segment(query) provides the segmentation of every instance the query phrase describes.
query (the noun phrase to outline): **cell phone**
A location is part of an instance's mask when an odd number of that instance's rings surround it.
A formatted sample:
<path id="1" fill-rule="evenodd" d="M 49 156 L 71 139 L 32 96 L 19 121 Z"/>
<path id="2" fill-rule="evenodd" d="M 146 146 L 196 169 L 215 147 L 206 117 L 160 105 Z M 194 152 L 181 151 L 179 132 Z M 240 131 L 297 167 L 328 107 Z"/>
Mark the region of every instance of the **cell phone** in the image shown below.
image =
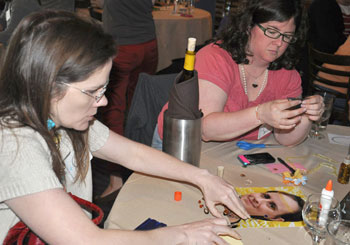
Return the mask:
<path id="1" fill-rule="evenodd" d="M 270 153 L 266 152 L 262 153 L 260 153 L 248 154 L 238 155 L 238 159 L 243 165 L 243 167 L 245 167 L 249 165 L 259 164 L 263 164 L 274 163 L 276 160 Z"/>
<path id="2" fill-rule="evenodd" d="M 300 104 L 293 106 L 287 109 L 288 110 L 293 110 L 301 108 L 301 102 Z M 297 98 L 290 97 L 286 99 L 290 100 L 288 101 L 297 100 L 303 100 L 301 98 L 295 97 Z"/>

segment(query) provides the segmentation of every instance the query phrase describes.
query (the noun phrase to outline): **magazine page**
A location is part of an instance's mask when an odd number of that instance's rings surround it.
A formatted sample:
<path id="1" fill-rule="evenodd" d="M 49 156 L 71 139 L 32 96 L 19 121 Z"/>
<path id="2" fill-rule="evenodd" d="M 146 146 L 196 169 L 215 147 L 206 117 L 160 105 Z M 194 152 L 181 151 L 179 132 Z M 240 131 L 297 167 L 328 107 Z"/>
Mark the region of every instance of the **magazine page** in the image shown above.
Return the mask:
<path id="1" fill-rule="evenodd" d="M 227 216 L 231 223 L 231 227 L 239 227 L 243 228 L 248 227 L 298 227 L 304 225 L 301 214 L 303 205 L 306 198 L 298 186 L 286 186 L 284 187 L 239 187 L 235 188 L 237 193 L 240 197 L 246 209 L 252 218 L 247 220 L 241 220 L 233 213 L 227 209 L 224 210 L 224 215 Z"/>

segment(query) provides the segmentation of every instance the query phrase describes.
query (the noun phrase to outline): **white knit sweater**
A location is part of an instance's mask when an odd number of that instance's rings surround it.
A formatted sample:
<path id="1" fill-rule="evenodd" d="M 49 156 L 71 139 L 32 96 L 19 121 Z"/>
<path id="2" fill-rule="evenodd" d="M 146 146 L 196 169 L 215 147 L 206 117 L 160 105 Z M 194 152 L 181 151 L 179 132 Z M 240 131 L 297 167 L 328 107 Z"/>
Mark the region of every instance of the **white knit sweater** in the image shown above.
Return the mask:
<path id="1" fill-rule="evenodd" d="M 4 202 L 5 200 L 46 190 L 56 188 L 63 188 L 60 182 L 53 171 L 50 153 L 46 143 L 39 133 L 30 128 L 20 128 L 13 130 L 6 129 L 0 130 L 0 243 L 1 245 L 9 229 L 18 222 L 18 218 Z M 60 146 L 60 152 L 66 164 L 66 190 L 84 199 L 92 201 L 92 187 L 91 166 L 89 166 L 89 170 L 84 182 L 79 182 L 74 183 L 74 179 L 76 171 L 75 168 L 73 147 L 67 135 L 61 132 L 62 136 Z M 89 130 L 89 148 L 91 153 L 99 149 L 106 143 L 109 133 L 109 129 L 105 126 L 96 120 Z"/>

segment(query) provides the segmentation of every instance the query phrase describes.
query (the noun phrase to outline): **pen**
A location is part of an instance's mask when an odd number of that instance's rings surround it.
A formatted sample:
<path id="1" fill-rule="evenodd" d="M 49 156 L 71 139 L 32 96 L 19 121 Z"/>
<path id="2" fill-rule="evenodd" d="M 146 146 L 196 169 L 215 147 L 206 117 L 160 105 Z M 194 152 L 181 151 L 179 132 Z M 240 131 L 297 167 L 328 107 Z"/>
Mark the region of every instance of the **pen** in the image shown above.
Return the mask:
<path id="1" fill-rule="evenodd" d="M 291 171 L 292 175 L 296 174 L 295 173 L 295 170 L 291 167 L 282 159 L 278 157 L 277 159 L 278 159 L 280 163 L 281 163 L 285 166 Z"/>

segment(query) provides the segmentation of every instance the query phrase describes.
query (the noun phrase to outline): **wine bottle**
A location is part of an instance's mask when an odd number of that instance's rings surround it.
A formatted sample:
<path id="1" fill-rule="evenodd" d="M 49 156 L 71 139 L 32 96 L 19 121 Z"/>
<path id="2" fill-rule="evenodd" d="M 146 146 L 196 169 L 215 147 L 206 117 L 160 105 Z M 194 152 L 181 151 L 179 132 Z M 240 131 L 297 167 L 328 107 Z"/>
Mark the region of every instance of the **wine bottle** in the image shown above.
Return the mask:
<path id="1" fill-rule="evenodd" d="M 339 169 L 338 179 L 337 179 L 339 183 L 343 184 L 347 184 L 349 183 L 350 175 L 350 159 L 346 158 L 345 158 L 341 165 Z"/>
<path id="2" fill-rule="evenodd" d="M 350 144 L 349 146 L 348 153 L 344 160 L 341 164 L 339 170 L 338 178 L 338 182 L 342 184 L 347 184 L 349 183 L 350 175 Z"/>
<path id="3" fill-rule="evenodd" d="M 182 74 L 179 80 L 178 79 L 178 83 L 180 83 L 190 79 L 194 76 L 194 70 L 195 56 L 195 52 L 196 38 L 188 38 L 188 43 L 186 52 L 185 57 L 184 65 Z"/>

